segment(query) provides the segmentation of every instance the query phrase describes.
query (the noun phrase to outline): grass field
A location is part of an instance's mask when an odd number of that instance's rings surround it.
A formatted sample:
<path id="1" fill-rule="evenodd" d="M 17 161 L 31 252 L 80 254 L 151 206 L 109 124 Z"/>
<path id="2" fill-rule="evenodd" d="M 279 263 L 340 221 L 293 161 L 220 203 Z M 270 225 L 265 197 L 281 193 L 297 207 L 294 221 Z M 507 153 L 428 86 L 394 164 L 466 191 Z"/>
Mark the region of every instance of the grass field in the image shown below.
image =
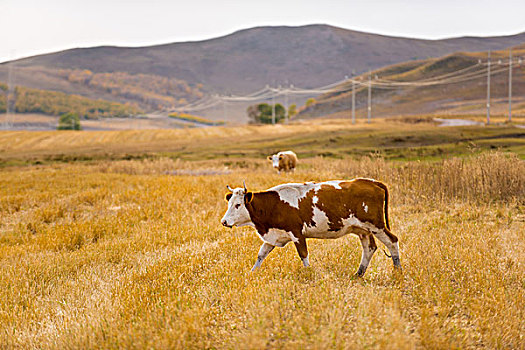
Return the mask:
<path id="1" fill-rule="evenodd" d="M 437 348 L 523 348 L 525 344 L 525 171 L 522 133 L 510 126 L 442 129 L 431 125 L 411 125 L 393 121 L 386 124 L 352 126 L 336 121 L 276 127 L 217 128 L 181 131 L 1 133 L 0 204 L 0 343 L 2 348 Z M 259 190 L 284 182 L 316 181 L 361 176 L 372 177 L 388 183 L 391 194 L 390 215 L 393 232 L 400 238 L 402 273 L 394 273 L 391 261 L 378 251 L 363 279 L 353 279 L 361 254 L 360 241 L 352 235 L 335 240 L 308 240 L 311 267 L 303 268 L 293 245 L 273 251 L 256 273 L 249 272 L 261 243 L 251 228 L 226 229 L 218 223 L 226 208 L 225 185 L 240 186 L 245 178 L 249 189 Z M 294 174 L 277 175 L 261 155 L 268 150 L 292 148 L 300 155 L 300 166 Z"/>

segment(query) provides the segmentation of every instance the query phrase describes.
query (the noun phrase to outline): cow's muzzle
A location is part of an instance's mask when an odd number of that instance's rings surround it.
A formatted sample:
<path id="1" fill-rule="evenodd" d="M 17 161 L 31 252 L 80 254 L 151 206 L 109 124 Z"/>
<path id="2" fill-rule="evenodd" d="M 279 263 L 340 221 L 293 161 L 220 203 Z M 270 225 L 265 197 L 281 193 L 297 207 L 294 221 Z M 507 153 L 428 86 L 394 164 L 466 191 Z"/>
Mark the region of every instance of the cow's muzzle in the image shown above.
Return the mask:
<path id="1" fill-rule="evenodd" d="M 222 225 L 226 227 L 230 228 L 234 225 L 228 225 L 227 221 L 225 220 L 223 220 L 222 223 Z"/>

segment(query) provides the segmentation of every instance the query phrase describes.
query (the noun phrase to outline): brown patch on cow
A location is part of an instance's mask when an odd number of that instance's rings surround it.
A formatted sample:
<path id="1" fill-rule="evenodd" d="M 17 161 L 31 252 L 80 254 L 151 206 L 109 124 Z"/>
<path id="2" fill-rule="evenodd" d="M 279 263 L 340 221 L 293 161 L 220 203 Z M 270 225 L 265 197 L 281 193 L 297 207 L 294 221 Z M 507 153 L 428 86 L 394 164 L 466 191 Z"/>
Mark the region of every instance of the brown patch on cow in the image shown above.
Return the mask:
<path id="1" fill-rule="evenodd" d="M 344 227 L 343 220 L 353 215 L 361 221 L 370 223 L 379 229 L 386 228 L 384 213 L 385 192 L 382 187 L 378 186 L 376 181 L 364 179 L 357 179 L 352 181 L 342 182 L 339 185 L 342 189 L 337 189 L 330 185 L 322 185 L 316 195 L 320 200 L 316 203 L 317 207 L 325 213 L 329 220 L 329 231 L 337 231 Z M 363 206 L 363 202 L 367 207 L 367 211 Z"/>
<path id="2" fill-rule="evenodd" d="M 308 251 L 305 237 L 302 236 L 299 238 L 299 242 L 295 243 L 296 249 L 301 259 L 306 259 L 304 258 L 308 257 Z"/>
<path id="3" fill-rule="evenodd" d="M 249 192 L 245 194 L 244 199 L 245 204 L 246 204 L 252 201 L 253 199 L 253 192 Z"/>
<path id="4" fill-rule="evenodd" d="M 297 157 L 293 154 L 281 154 L 279 157 L 279 171 L 283 171 L 288 172 L 294 170 L 296 166 L 297 162 Z"/>
<path id="5" fill-rule="evenodd" d="M 298 238 L 303 235 L 301 234 L 303 222 L 312 222 L 313 218 L 313 210 L 312 203 L 306 204 L 303 210 L 298 209 L 281 200 L 277 191 L 268 191 L 264 192 L 256 192 L 252 194 L 252 200 L 245 205 L 258 232 L 262 235 L 266 234 L 270 228 L 275 228 L 291 232 Z M 305 209 L 309 207 L 310 213 Z"/>

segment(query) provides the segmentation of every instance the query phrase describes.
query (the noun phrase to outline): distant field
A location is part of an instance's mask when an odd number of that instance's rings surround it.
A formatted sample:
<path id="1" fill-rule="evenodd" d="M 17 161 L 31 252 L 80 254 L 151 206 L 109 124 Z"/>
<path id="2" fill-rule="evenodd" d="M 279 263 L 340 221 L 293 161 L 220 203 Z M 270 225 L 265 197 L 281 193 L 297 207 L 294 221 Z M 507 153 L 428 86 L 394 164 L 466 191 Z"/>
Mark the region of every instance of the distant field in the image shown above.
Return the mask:
<path id="1" fill-rule="evenodd" d="M 194 127 L 193 123 L 177 121 L 162 115 L 146 115 L 138 117 L 137 116 L 121 118 L 119 117 L 107 118 L 102 118 L 95 120 L 81 120 L 82 129 L 86 131 L 117 130 L 130 130 L 134 129 L 138 130 L 153 129 L 166 129 L 189 128 Z M 59 117 L 41 114 L 31 113 L 18 113 L 12 114 L 7 117 L 5 115 L 0 116 L 0 129 L 8 121 L 10 126 L 8 130 L 27 131 L 55 131 L 58 124 Z"/>
<path id="2" fill-rule="evenodd" d="M 137 130 L 94 132 L 0 132 L 0 165 L 19 164 L 38 164 L 57 161 L 84 160 L 153 158 L 162 156 L 187 160 L 222 159 L 226 160 L 263 159 L 269 153 L 284 149 L 293 149 L 302 157 L 322 156 L 331 158 L 358 157 L 374 153 L 389 159 L 405 160 L 416 159 L 439 159 L 452 156 L 462 156 L 488 150 L 499 150 L 513 152 L 525 159 L 525 130 L 509 125 L 442 128 L 435 125 L 428 116 L 421 119 L 412 119 L 374 120 L 372 124 L 361 122 L 353 126 L 348 120 L 331 120 L 294 123 L 289 125 L 267 126 L 219 127 L 186 130 Z"/>
<path id="3" fill-rule="evenodd" d="M 175 130 L 140 130 L 97 132 L 0 132 L 0 348 L 96 348 L 109 349 L 132 348 L 359 348 L 411 349 L 416 348 L 524 348 L 525 317 L 525 160 L 525 130 L 509 125 L 439 128 L 424 118 L 418 123 L 401 119 L 354 125 L 340 120 L 308 122 L 289 125 Z M 390 188 L 390 219 L 393 231 L 400 239 L 402 273 L 394 273 L 391 261 L 379 249 L 363 279 L 353 278 L 362 254 L 358 238 L 349 236 L 334 240 L 308 240 L 311 267 L 303 268 L 292 244 L 271 253 L 258 272 L 249 273 L 261 243 L 251 227 L 227 229 L 218 222 L 226 209 L 226 185 L 240 186 L 245 179 L 249 190 L 261 190 L 281 183 L 353 178 L 360 176 L 383 180 Z M 264 157 L 272 151 L 289 149 L 298 152 L 300 163 L 295 173 L 277 175 Z"/>

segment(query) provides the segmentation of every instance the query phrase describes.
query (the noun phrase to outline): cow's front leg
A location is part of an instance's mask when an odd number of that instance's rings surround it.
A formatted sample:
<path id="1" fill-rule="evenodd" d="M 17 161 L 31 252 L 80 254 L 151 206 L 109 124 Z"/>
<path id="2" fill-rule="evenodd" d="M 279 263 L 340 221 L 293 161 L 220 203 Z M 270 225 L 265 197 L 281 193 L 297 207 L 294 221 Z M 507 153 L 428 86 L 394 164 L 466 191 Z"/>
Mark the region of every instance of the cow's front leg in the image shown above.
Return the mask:
<path id="1" fill-rule="evenodd" d="M 308 253 L 306 241 L 304 237 L 300 235 L 297 242 L 294 242 L 296 248 L 299 255 L 302 260 L 304 266 L 307 267 L 309 266 Z"/>
<path id="2" fill-rule="evenodd" d="M 276 247 L 272 245 L 267 243 L 263 243 L 260 248 L 256 262 L 251 271 L 253 271 L 260 267 L 263 261 L 268 255 L 268 254 Z"/>

